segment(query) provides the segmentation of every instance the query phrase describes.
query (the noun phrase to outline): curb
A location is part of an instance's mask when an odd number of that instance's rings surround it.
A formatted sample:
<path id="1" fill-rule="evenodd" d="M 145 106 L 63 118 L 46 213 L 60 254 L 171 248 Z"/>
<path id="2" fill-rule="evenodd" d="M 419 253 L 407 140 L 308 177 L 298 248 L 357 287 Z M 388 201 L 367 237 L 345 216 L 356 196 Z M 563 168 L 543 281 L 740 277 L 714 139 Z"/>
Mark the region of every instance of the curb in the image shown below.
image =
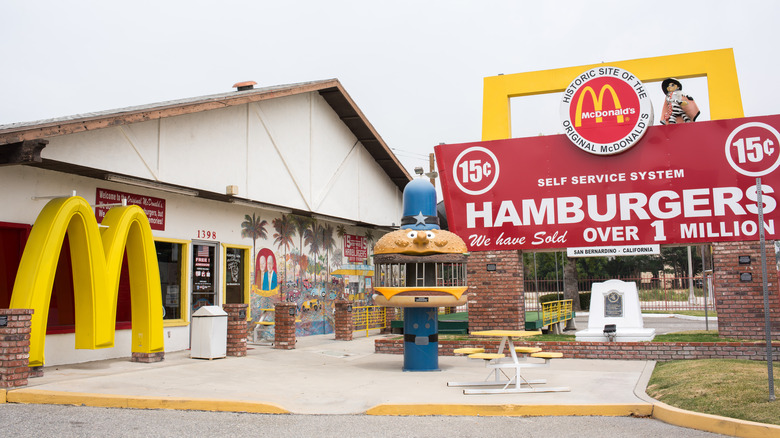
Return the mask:
<path id="1" fill-rule="evenodd" d="M 616 404 L 594 405 L 488 405 L 440 404 L 421 404 L 419 405 L 378 405 L 366 411 L 365 415 L 388 416 L 537 416 L 625 416 L 648 417 L 652 414 L 653 406 L 649 404 Z"/>
<path id="2" fill-rule="evenodd" d="M 222 412 L 239 412 L 273 414 L 289 414 L 290 412 L 274 404 L 257 402 L 213 399 L 202 399 L 167 397 L 122 396 L 118 395 L 65 392 L 30 389 L 19 389 L 8 392 L 6 398 L 8 403 L 78 405 L 96 407 L 148 409 L 191 410 Z"/>
<path id="3" fill-rule="evenodd" d="M 687 428 L 737 437 L 748 437 L 767 438 L 780 436 L 780 426 L 754 422 L 695 412 L 673 407 L 655 399 L 646 393 L 647 386 L 655 365 L 655 361 L 649 360 L 638 381 L 634 391 L 636 396 L 652 405 L 652 412 L 650 416 L 655 419 L 666 423 Z"/>
<path id="4" fill-rule="evenodd" d="M 647 395 L 642 388 L 648 383 L 642 378 L 636 387 L 636 395 L 648 403 L 634 404 L 574 405 L 517 405 L 419 404 L 379 405 L 367 410 L 364 415 L 383 416 L 579 416 L 623 416 L 648 417 L 674 425 L 709 432 L 738 437 L 770 438 L 780 436 L 780 426 L 753 422 L 684 410 L 663 403 Z M 30 389 L 0 390 L 0 403 L 48 404 L 85 406 L 111 408 L 186 410 L 221 412 L 238 412 L 268 414 L 291 414 L 285 408 L 269 403 L 215 399 L 202 399 L 167 397 L 149 397 L 67 392 Z M 646 367 L 643 377 L 652 372 L 654 362 Z"/>
<path id="5" fill-rule="evenodd" d="M 656 401 L 653 407 L 652 418 L 677 426 L 737 437 L 747 437 L 768 438 L 780 436 L 780 426 L 753 422 L 684 410 Z"/>

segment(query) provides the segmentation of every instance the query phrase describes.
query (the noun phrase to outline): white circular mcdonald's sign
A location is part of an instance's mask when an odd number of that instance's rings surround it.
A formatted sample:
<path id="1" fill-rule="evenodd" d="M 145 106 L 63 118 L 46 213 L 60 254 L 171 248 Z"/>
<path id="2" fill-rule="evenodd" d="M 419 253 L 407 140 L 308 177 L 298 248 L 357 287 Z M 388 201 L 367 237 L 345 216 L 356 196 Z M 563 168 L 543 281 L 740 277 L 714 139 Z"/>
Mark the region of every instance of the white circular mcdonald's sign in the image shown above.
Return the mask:
<path id="1" fill-rule="evenodd" d="M 562 121 L 565 133 L 574 144 L 586 152 L 599 155 L 610 155 L 623 152 L 637 143 L 653 123 L 653 107 L 644 84 L 631 73 L 618 67 L 600 66 L 586 71 L 575 78 L 564 91 L 560 109 Z"/>

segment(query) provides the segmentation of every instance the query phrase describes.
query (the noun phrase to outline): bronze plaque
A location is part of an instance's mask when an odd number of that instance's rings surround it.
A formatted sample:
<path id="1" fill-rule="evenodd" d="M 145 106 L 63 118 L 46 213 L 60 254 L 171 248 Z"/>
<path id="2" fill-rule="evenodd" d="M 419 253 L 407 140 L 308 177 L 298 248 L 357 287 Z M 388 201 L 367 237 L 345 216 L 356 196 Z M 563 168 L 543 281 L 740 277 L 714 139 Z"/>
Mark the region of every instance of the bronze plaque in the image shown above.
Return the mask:
<path id="1" fill-rule="evenodd" d="M 622 295 L 617 292 L 618 291 L 613 290 L 608 293 L 604 298 L 605 299 L 604 312 L 604 317 L 623 317 L 623 306 Z"/>

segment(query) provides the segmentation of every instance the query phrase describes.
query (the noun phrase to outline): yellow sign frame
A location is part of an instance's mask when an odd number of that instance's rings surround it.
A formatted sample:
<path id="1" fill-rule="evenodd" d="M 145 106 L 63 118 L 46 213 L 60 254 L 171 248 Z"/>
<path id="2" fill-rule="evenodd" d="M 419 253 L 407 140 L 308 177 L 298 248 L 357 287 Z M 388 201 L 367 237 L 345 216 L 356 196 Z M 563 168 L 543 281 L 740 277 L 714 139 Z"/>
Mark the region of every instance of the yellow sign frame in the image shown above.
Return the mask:
<path id="1" fill-rule="evenodd" d="M 733 49 L 715 50 L 614 62 L 608 64 L 629 71 L 644 82 L 656 82 L 673 76 L 679 79 L 698 77 L 706 77 L 708 82 L 710 116 L 712 120 L 744 117 Z M 511 125 L 510 98 L 550 93 L 563 92 L 575 77 L 585 71 L 605 64 L 587 65 L 531 72 L 485 77 L 483 85 L 483 108 L 482 141 L 511 138 Z"/>

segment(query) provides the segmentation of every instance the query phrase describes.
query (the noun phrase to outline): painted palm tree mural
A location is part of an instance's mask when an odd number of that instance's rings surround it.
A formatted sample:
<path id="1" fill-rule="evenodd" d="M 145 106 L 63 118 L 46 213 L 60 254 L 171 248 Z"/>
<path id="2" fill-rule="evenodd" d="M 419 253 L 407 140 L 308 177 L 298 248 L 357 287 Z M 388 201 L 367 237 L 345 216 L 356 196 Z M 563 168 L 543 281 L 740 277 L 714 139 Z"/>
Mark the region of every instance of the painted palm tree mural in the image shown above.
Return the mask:
<path id="1" fill-rule="evenodd" d="M 334 238 L 334 228 L 329 224 L 324 224 L 326 225 L 321 225 L 318 229 L 322 236 L 321 241 L 322 248 L 325 250 L 325 255 L 326 281 L 330 281 L 330 257 L 331 251 L 335 249 L 336 245 L 336 242 Z"/>
<path id="2" fill-rule="evenodd" d="M 276 231 L 273 235 L 276 246 L 280 249 L 284 248 L 284 253 L 285 255 L 283 259 L 284 269 L 282 280 L 282 284 L 285 284 L 287 280 L 287 255 L 290 248 L 293 244 L 293 237 L 295 233 L 295 229 L 293 224 L 288 215 L 283 215 L 279 218 L 273 219 L 272 223 L 274 228 Z M 280 288 L 280 295 L 282 292 L 282 288 Z"/>
<path id="3" fill-rule="evenodd" d="M 241 224 L 241 237 L 244 238 L 248 237 L 252 239 L 253 243 L 252 260 L 253 262 L 249 265 L 254 267 L 254 261 L 256 257 L 256 243 L 257 239 L 267 239 L 267 234 L 266 227 L 269 223 L 265 220 L 263 220 L 254 213 L 253 212 L 251 217 L 247 214 L 244 221 Z"/>
<path id="4" fill-rule="evenodd" d="M 296 235 L 297 233 L 299 243 L 298 248 L 298 254 L 296 258 L 296 265 L 298 270 L 296 279 L 296 283 L 300 284 L 302 279 L 301 276 L 305 273 L 308 266 L 308 259 L 304 260 L 306 257 L 303 251 L 303 237 L 305 232 L 313 221 L 313 218 L 291 214 L 290 219 L 295 229 Z"/>
<path id="5" fill-rule="evenodd" d="M 258 284 L 253 285 L 251 308 L 253 321 L 273 319 L 273 307 L 280 301 L 296 302 L 299 322 L 296 329 L 297 336 L 327 333 L 333 332 L 333 304 L 336 298 L 343 295 L 347 286 L 352 287 L 348 277 L 331 277 L 330 272 L 340 266 L 344 260 L 343 243 L 348 234 L 358 234 L 358 230 L 349 232 L 345 225 L 336 225 L 301 215 L 287 214 L 263 219 L 259 213 L 246 214 L 241 224 L 241 237 L 252 239 L 253 266 L 257 263 L 258 253 L 272 251 L 278 264 L 278 291 L 265 295 Z M 371 246 L 375 239 L 372 230 L 367 230 L 364 236 Z M 262 325 L 262 330 L 270 330 L 273 337 L 273 326 Z"/>
<path id="6" fill-rule="evenodd" d="M 373 243 L 375 239 L 375 237 L 371 229 L 365 231 L 364 237 L 365 237 L 368 250 L 368 257 L 366 263 L 370 265 L 371 263 L 372 258 L 371 256 L 373 252 Z"/>
<path id="7" fill-rule="evenodd" d="M 309 246 L 311 255 L 313 255 L 314 263 L 309 262 L 309 270 L 313 275 L 315 282 L 318 282 L 318 258 L 322 245 L 322 239 L 321 234 L 318 229 L 319 225 L 316 220 L 312 220 L 304 231 L 304 243 Z"/>

